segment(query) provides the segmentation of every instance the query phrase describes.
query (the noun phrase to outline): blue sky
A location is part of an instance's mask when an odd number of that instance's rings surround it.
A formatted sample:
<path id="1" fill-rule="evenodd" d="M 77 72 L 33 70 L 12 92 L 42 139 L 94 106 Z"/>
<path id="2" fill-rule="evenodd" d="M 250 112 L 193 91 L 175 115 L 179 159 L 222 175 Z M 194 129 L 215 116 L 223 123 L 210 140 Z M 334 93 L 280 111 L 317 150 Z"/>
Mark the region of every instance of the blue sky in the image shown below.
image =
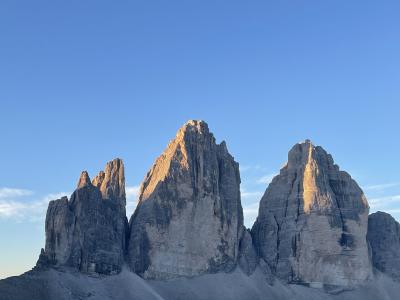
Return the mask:
<path id="1" fill-rule="evenodd" d="M 133 211 L 137 187 L 157 156 L 162 152 L 179 127 L 189 119 L 205 119 L 218 140 L 226 140 L 230 151 L 241 165 L 242 197 L 247 227 L 251 225 L 257 213 L 258 202 L 270 179 L 286 161 L 288 150 L 297 142 L 308 138 L 331 153 L 341 168 L 349 172 L 363 188 L 370 201 L 371 211 L 382 210 L 389 211 L 400 221 L 399 129 L 400 95 L 400 25 L 398 1 L 120 1 L 4 1 L 0 3 L 0 125 L 1 130 L 0 181 L 0 277 L 19 274 L 33 266 L 44 243 L 44 222 L 46 207 L 49 200 L 72 192 L 81 171 L 85 168 L 92 175 L 101 170 L 107 161 L 119 156 L 125 161 L 129 212 Z"/>

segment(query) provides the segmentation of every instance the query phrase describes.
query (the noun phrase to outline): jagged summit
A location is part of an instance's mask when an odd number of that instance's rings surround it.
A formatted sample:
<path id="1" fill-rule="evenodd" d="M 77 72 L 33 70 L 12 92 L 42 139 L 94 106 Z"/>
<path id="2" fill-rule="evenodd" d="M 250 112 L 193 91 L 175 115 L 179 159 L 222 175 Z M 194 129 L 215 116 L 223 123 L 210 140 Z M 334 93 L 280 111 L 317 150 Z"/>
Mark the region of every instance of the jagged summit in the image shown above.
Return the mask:
<path id="1" fill-rule="evenodd" d="M 220 149 L 220 151 L 227 153 L 225 141 L 218 145 L 215 143 L 215 139 L 212 133 L 210 133 L 207 123 L 201 120 L 188 120 L 178 131 L 174 139 L 170 141 L 167 147 L 162 154 L 158 157 L 150 170 L 145 177 L 145 178 L 141 185 L 139 196 L 139 203 L 147 199 L 157 186 L 158 183 L 166 179 L 167 176 L 182 169 L 189 170 L 190 164 L 196 158 L 192 156 L 197 153 L 197 149 L 201 150 L 201 147 L 211 147 Z"/>
<path id="2" fill-rule="evenodd" d="M 243 219 L 240 198 L 240 178 L 238 165 L 227 151 L 225 144 L 217 145 L 205 122 L 190 120 L 179 129 L 174 140 L 171 141 L 147 174 L 141 186 L 138 206 L 130 221 L 131 232 L 128 252 L 132 269 L 146 278 L 168 278 L 180 276 L 192 276 L 220 270 L 232 269 L 237 263 L 239 239 L 243 229 Z"/>
<path id="3" fill-rule="evenodd" d="M 94 298 L 105 299 L 147 298 L 168 299 L 188 298 L 199 299 L 264 299 L 267 295 L 272 299 L 380 299 L 382 295 L 398 295 L 400 285 L 385 276 L 400 280 L 400 225 L 388 214 L 379 212 L 368 216 L 368 203 L 362 191 L 355 181 L 335 164 L 331 155 L 308 140 L 296 144 L 289 150 L 287 163 L 269 185 L 260 201 L 258 217 L 251 231 L 244 228 L 241 202 L 239 165 L 230 154 L 224 141 L 218 144 L 204 121 L 191 119 L 183 125 L 147 173 L 141 185 L 138 205 L 128 225 L 125 213 L 126 200 L 124 166 L 121 159 L 113 159 L 91 181 L 86 170 L 81 173 L 76 189 L 69 199 L 65 197 L 49 202 L 46 218 L 46 246 L 42 250 L 35 270 L 12 280 L 0 281 L 0 295 L 12 295 L 11 299 L 63 299 Z M 277 277 L 285 282 L 301 284 L 297 287 L 276 282 Z M 304 286 L 324 288 L 333 294 L 329 294 L 320 289 L 308 289 Z M 374 268 L 384 273 L 372 273 L 371 254 Z M 121 273 L 115 276 L 99 276 L 95 273 L 111 275 Z M 375 288 L 370 278 L 377 279 Z M 177 278 L 204 275 L 197 278 Z M 77 274 L 76 270 L 90 275 Z"/>
<path id="4" fill-rule="evenodd" d="M 78 181 L 77 188 L 81 188 L 87 186 L 87 185 L 91 185 L 90 179 L 87 171 L 82 171 L 82 172 Z"/>
<path id="5" fill-rule="evenodd" d="M 339 166 L 335 164 L 332 156 L 328 153 L 320 146 L 316 146 L 309 140 L 304 141 L 293 146 L 288 155 L 288 162 L 281 171 L 282 174 L 288 171 L 293 172 L 302 176 L 302 182 L 303 186 L 302 191 L 302 206 L 305 213 L 310 212 L 312 208 L 319 209 L 323 209 L 332 205 L 335 198 L 323 195 L 328 195 L 335 181 L 342 179 L 350 182 L 360 196 L 360 200 L 355 207 L 355 212 L 363 212 L 369 208 L 368 202 L 360 187 L 355 182 L 347 172 L 340 170 Z M 333 176 L 333 179 L 328 177 Z"/>
<path id="6" fill-rule="evenodd" d="M 209 132 L 208 124 L 204 121 L 202 120 L 198 120 L 190 119 L 192 120 L 188 120 L 180 129 L 181 130 L 196 130 L 201 133 L 202 132 L 206 131 L 208 134 Z"/>
<path id="7" fill-rule="evenodd" d="M 51 265 L 62 267 L 71 267 L 84 272 L 110 274 L 120 272 L 124 259 L 126 229 L 127 231 L 127 221 L 125 213 L 125 193 L 124 170 L 122 160 L 116 159 L 106 164 L 105 172 L 101 172 L 91 183 L 88 173 L 84 170 L 80 176 L 77 188 L 71 196 L 70 200 L 66 197 L 49 202 L 46 218 L 46 245 L 40 256 L 37 266 Z"/>
<path id="8" fill-rule="evenodd" d="M 185 142 L 190 142 L 190 136 L 197 135 L 210 135 L 213 137 L 212 133 L 210 133 L 208 125 L 205 121 L 199 120 L 188 120 L 184 125 L 180 127 L 176 134 L 175 139 L 170 142 L 170 144 L 177 141 L 181 141 L 187 139 L 189 139 Z M 168 147 L 170 146 L 169 144 Z"/>
<path id="9" fill-rule="evenodd" d="M 107 162 L 104 171 L 100 171 L 98 175 L 93 179 L 92 184 L 97 187 L 98 187 L 104 199 L 109 199 L 115 201 L 120 204 L 122 210 L 125 211 L 126 202 L 125 185 L 125 181 L 124 168 L 123 161 L 119 158 L 114 159 L 114 160 Z"/>
<path id="10" fill-rule="evenodd" d="M 252 230 L 252 234 L 258 253 L 270 266 L 279 277 L 290 282 L 297 282 L 320 286 L 324 284 L 346 286 L 359 283 L 371 277 L 371 268 L 366 240 L 367 221 L 369 208 L 366 198 L 357 184 L 346 172 L 340 171 L 330 155 L 321 147 L 313 145 L 309 140 L 295 145 L 288 153 L 288 163 L 281 169 L 280 174 L 272 180 L 260 202 L 259 214 Z"/>

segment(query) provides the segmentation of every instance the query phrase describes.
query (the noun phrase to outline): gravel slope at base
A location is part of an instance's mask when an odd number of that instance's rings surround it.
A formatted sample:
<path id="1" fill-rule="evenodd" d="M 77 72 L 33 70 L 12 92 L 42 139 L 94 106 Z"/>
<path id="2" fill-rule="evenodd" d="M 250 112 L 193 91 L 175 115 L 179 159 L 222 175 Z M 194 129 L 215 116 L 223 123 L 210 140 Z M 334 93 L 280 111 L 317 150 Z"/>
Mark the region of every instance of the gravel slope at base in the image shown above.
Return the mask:
<path id="1" fill-rule="evenodd" d="M 53 270 L 38 272 L 29 272 L 18 277 L 12 277 L 0 281 L 0 300 L 54 300 L 70 300 L 81 299 L 96 300 L 161 299 L 169 300 L 182 299 L 198 300 L 223 299 L 241 300 L 274 299 L 279 300 L 288 299 L 309 300 L 332 299 L 336 300 L 343 299 L 375 300 L 379 299 L 386 300 L 398 299 L 400 292 L 400 284 L 379 273 L 374 280 L 353 290 L 333 295 L 318 289 L 313 289 L 298 285 L 287 285 L 277 281 L 272 285 L 268 284 L 263 273 L 258 269 L 253 275 L 248 276 L 238 270 L 228 274 L 224 273 L 205 275 L 194 278 L 182 278 L 166 281 L 146 281 L 133 273 L 126 270 L 115 276 L 93 277 L 71 272 L 64 272 Z"/>

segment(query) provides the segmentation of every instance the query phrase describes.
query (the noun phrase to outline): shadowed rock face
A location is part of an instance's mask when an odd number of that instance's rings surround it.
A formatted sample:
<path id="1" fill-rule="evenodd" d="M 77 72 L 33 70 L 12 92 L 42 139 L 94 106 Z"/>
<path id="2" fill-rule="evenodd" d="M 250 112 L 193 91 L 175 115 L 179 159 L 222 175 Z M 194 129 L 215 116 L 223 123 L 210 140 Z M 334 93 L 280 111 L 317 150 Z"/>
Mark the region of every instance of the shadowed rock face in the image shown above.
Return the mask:
<path id="1" fill-rule="evenodd" d="M 289 153 L 288 162 L 270 184 L 261 200 L 258 217 L 252 229 L 253 240 L 260 257 L 265 260 L 278 277 L 288 282 L 306 284 L 317 286 L 329 285 L 348 286 L 361 282 L 369 278 L 371 274 L 371 267 L 366 239 L 367 225 L 369 207 L 366 199 L 362 191 L 356 183 L 346 172 L 340 171 L 338 166 L 334 164 L 332 157 L 320 147 L 316 147 L 309 141 L 293 146 Z"/>
<path id="2" fill-rule="evenodd" d="M 382 212 L 377 212 L 369 215 L 367 238 L 372 250 L 372 259 L 374 267 L 392 277 L 400 281 L 400 225 L 390 214 Z"/>
<path id="3" fill-rule="evenodd" d="M 238 165 L 228 152 L 225 143 L 217 144 L 206 123 L 202 121 L 189 121 L 178 132 L 175 139 L 171 142 L 147 174 L 141 186 L 138 206 L 130 221 L 130 236 L 128 255 L 132 269 L 145 278 L 161 279 L 182 276 L 193 276 L 209 272 L 231 270 L 237 264 L 239 240 L 243 230 L 243 219 L 240 198 L 240 179 Z"/>
<path id="4" fill-rule="evenodd" d="M 127 225 L 125 209 L 125 184 L 123 163 L 120 159 L 116 159 L 106 164 L 105 172 L 101 172 L 91 183 L 87 171 L 82 172 L 77 188 L 71 196 L 70 200 L 66 197 L 49 202 L 46 218 L 46 242 L 45 249 L 41 254 L 37 266 L 50 265 L 73 267 L 83 272 L 94 272 L 108 274 L 119 272 L 123 263 Z"/>

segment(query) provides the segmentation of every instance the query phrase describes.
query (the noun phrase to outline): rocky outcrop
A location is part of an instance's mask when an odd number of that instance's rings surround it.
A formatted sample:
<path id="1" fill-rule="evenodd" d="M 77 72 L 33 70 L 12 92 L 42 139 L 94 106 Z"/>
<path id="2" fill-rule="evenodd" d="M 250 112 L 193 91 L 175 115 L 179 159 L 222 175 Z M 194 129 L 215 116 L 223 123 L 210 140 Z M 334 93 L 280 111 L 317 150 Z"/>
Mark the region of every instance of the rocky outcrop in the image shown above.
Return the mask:
<path id="1" fill-rule="evenodd" d="M 130 221 L 130 239 L 128 249 L 129 262 L 132 269 L 143 277 L 161 279 L 183 276 L 193 276 L 205 273 L 232 270 L 237 263 L 239 248 L 239 241 L 243 228 L 243 219 L 240 198 L 240 178 L 238 165 L 228 151 L 224 142 L 218 145 L 204 121 L 188 121 L 178 132 L 175 139 L 171 142 L 147 174 L 141 186 L 138 206 Z"/>
<path id="2" fill-rule="evenodd" d="M 369 206 L 363 192 L 347 172 L 340 171 L 338 166 L 334 164 L 332 157 L 323 148 L 315 146 L 309 141 L 295 145 L 288 154 L 288 162 L 270 184 L 260 202 L 259 214 L 252 230 L 253 239 L 259 256 L 266 261 L 276 276 L 288 282 L 304 284 L 317 287 L 328 286 L 350 286 L 367 280 L 371 275 L 371 266 L 366 239 Z"/>
<path id="3" fill-rule="evenodd" d="M 239 265 L 245 274 L 250 275 L 254 272 L 259 263 L 259 258 L 253 244 L 251 235 L 249 230 L 245 230 L 244 229 L 242 238 L 240 239 L 239 256 Z"/>
<path id="4" fill-rule="evenodd" d="M 369 215 L 367 238 L 372 250 L 372 256 L 373 266 L 380 271 L 400 281 L 400 225 L 390 214 L 382 212 L 377 212 Z"/>
<path id="5" fill-rule="evenodd" d="M 49 265 L 72 267 L 83 272 L 110 274 L 120 272 L 124 259 L 124 254 L 127 226 L 125 207 L 126 202 L 125 197 L 124 168 L 121 159 L 116 159 L 106 164 L 105 172 L 102 172 L 91 182 L 87 171 L 82 172 L 76 189 L 69 200 L 65 197 L 49 202 L 46 218 L 46 245 L 39 258 L 38 267 Z"/>

